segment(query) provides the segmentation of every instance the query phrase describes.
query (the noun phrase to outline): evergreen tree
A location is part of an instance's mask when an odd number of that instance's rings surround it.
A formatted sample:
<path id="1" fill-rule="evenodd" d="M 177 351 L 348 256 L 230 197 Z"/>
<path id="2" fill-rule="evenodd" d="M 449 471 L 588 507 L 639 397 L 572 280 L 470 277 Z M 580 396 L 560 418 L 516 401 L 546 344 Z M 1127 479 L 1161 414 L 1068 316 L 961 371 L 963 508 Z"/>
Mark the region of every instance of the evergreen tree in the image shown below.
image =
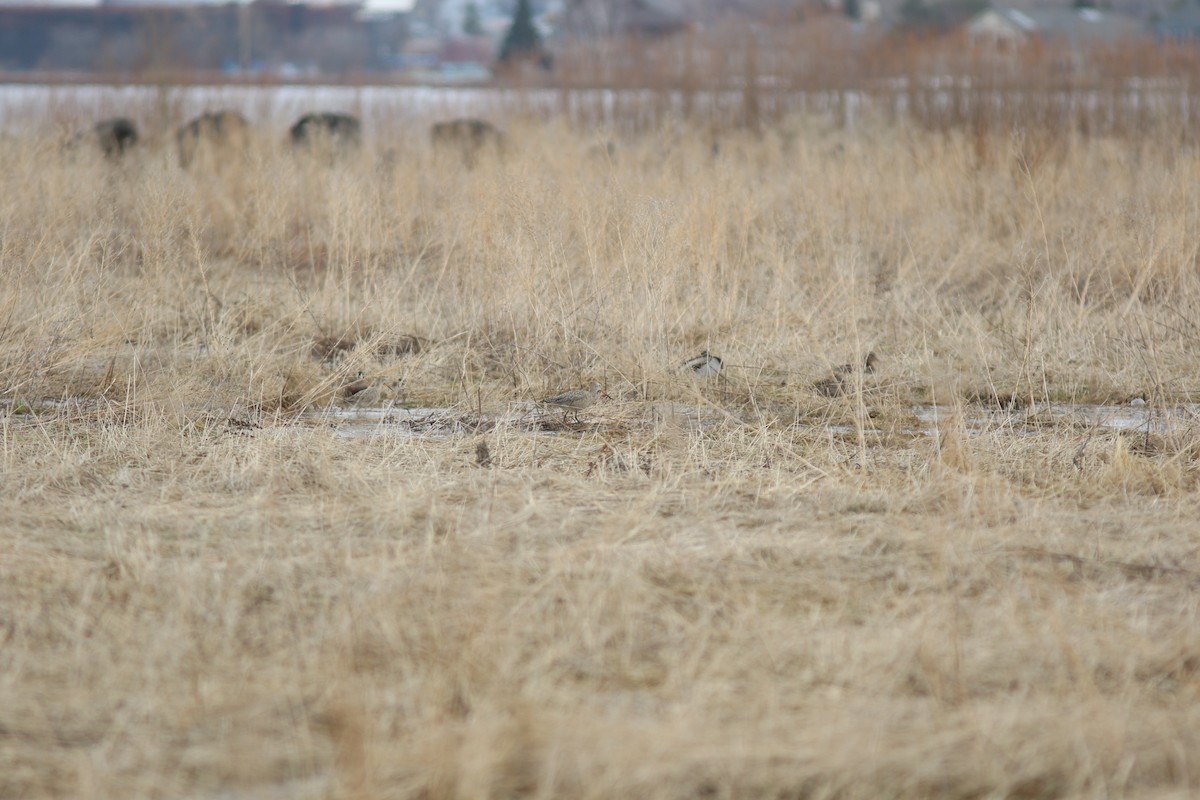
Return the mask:
<path id="1" fill-rule="evenodd" d="M 475 2 L 471 2 L 466 5 L 464 12 L 464 18 L 462 26 L 463 33 L 468 36 L 476 37 L 483 34 L 483 29 L 478 6 Z"/>
<path id="2" fill-rule="evenodd" d="M 541 51 L 541 37 L 534 23 L 532 8 L 529 0 L 518 0 L 516 11 L 512 22 L 503 42 L 499 59 L 503 62 L 522 55 L 534 55 Z"/>

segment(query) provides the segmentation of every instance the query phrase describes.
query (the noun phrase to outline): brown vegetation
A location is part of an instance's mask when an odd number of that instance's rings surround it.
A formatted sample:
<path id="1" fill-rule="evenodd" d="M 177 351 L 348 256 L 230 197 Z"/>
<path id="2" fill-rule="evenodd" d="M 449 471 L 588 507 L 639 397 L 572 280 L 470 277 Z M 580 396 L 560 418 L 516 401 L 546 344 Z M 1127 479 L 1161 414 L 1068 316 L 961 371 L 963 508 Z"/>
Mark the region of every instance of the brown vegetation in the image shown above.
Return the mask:
<path id="1" fill-rule="evenodd" d="M 413 142 L 383 175 L 369 145 L 336 161 L 291 158 L 277 134 L 258 134 L 244 170 L 227 179 L 180 170 L 171 157 L 71 159 L 33 139 L 0 141 L 0 391 L 0 797 L 678 798 L 1187 797 L 1200 789 L 1200 621 L 1197 610 L 1200 429 L 1180 406 L 1200 393 L 1200 154 L 1169 119 L 1137 138 L 1030 131 L 938 131 L 863 111 L 851 128 L 803 115 L 720 138 L 679 125 L 619 139 L 619 158 L 588 158 L 591 141 L 555 124 L 511 124 L 507 158 L 438 164 L 423 137 L 378 137 Z M 421 437 L 382 421 L 370 437 L 341 437 L 340 419 L 320 414 L 360 372 L 376 386 L 404 385 L 403 404 L 440 406 L 473 423 Z M 1020 411 L 975 409 L 968 398 L 1105 402 L 1142 393 L 1172 426 L 1126 433 Z M 611 395 L 587 409 L 587 424 L 531 436 L 532 400 L 595 378 Z M 872 348 L 882 361 L 843 397 L 823 398 L 811 386 L 836 364 Z M 696 380 L 679 363 L 704 347 L 723 357 L 720 379 Z M 945 407 L 932 432 L 914 422 L 916 402 Z"/>
<path id="2" fill-rule="evenodd" d="M 938 131 L 968 130 L 978 147 L 1014 129 L 1053 130 L 1091 135 L 1141 137 L 1149 130 L 1168 130 L 1193 145 L 1200 130 L 1200 92 L 1189 77 L 1200 73 L 1200 46 L 1193 42 L 1155 42 L 1144 39 L 1089 45 L 1034 39 L 1024 45 L 972 43 L 960 32 L 919 34 L 873 27 L 859 31 L 837 14 L 801 20 L 783 19 L 759 27 L 733 23 L 662 40 L 622 39 L 574 44 L 557 57 L 553 79 L 555 87 L 640 90 L 614 96 L 598 92 L 591 102 L 570 96 L 573 115 L 603 119 L 603 110 L 614 104 L 622 124 L 656 128 L 681 115 L 695 127 L 777 125 L 796 114 L 821 113 L 849 123 L 867 102 L 879 112 Z"/>

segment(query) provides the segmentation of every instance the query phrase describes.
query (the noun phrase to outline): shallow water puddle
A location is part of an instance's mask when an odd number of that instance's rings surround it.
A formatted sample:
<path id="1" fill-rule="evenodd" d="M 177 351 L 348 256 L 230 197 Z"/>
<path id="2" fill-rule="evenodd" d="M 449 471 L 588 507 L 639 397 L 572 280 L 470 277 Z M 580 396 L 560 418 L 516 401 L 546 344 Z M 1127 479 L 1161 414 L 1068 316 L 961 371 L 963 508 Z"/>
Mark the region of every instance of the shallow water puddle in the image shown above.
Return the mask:
<path id="1" fill-rule="evenodd" d="M 1107 429 L 1121 431 L 1137 431 L 1162 433 L 1200 422 L 1200 406 L 1190 404 L 1171 407 L 1159 407 L 1123 405 L 1119 406 L 1091 404 L 1035 404 L 1027 408 L 1017 410 L 959 409 L 942 406 L 913 406 L 912 410 L 925 433 L 933 433 L 943 426 L 959 421 L 969 435 L 977 435 L 1002 429 L 1023 433 L 1034 433 L 1049 428 Z"/>
<path id="2" fill-rule="evenodd" d="M 727 419 L 729 415 L 684 404 L 667 402 L 645 405 L 639 419 L 584 413 L 579 422 L 555 412 L 548 412 L 531 403 L 514 404 L 502 413 L 491 415 L 466 412 L 446 407 L 373 407 L 339 408 L 306 414 L 305 418 L 331 425 L 339 437 L 356 438 L 383 435 L 444 437 L 459 434 L 487 432 L 500 425 L 525 434 L 549 434 L 590 432 L 609 428 L 614 423 L 671 424 L 690 429 L 708 428 Z M 1027 436 L 1050 428 L 1101 429 L 1162 433 L 1200 423 L 1200 406 L 1193 404 L 1170 407 L 1046 404 L 1037 404 L 1021 410 L 996 410 L 928 405 L 910 407 L 916 422 L 912 430 L 931 436 L 947 425 L 961 425 L 968 435 L 981 435 L 1003 431 Z M 823 427 L 831 433 L 856 433 L 853 425 L 830 424 Z M 869 427 L 864 432 L 883 433 Z"/>
<path id="3" fill-rule="evenodd" d="M 616 427 L 673 426 L 687 430 L 700 430 L 740 419 L 736 412 L 669 401 L 628 404 L 621 408 L 583 411 L 577 421 L 569 414 L 543 408 L 534 402 L 514 402 L 500 413 L 485 414 L 449 407 L 338 407 L 302 413 L 301 422 L 332 427 L 338 437 L 357 438 L 381 435 L 439 437 L 486 432 L 502 426 L 519 433 L 547 435 L 608 431 Z M 902 426 L 911 432 L 931 435 L 948 426 L 960 426 L 969 436 L 1003 432 L 1029 436 L 1048 429 L 1106 430 L 1165 434 L 1200 425 L 1200 404 L 1181 404 L 1173 406 L 1074 404 L 1035 404 L 1027 408 L 1013 410 L 929 405 L 911 405 L 912 426 Z M 70 398 L 30 401 L 0 397 L 0 416 L 12 421 L 36 421 L 44 414 L 94 413 L 98 404 L 94 399 Z M 859 430 L 852 424 L 832 423 L 818 426 L 833 434 L 853 434 Z M 864 433 L 884 433 L 873 425 L 863 428 Z M 273 424 L 263 419 L 252 427 Z"/>
<path id="4" fill-rule="evenodd" d="M 304 418 L 330 425 L 339 437 L 358 438 L 380 435 L 421 436 L 439 437 L 467 433 L 482 433 L 501 425 L 518 432 L 539 435 L 591 432 L 608 429 L 615 423 L 651 422 L 655 424 L 671 424 L 686 428 L 699 428 L 716 424 L 726 416 L 685 404 L 670 402 L 652 403 L 641 407 L 641 420 L 624 413 L 595 413 L 590 410 L 580 413 L 578 422 L 570 413 L 546 409 L 533 402 L 512 403 L 503 413 L 488 415 L 446 407 L 357 407 L 337 408 L 304 414 Z"/>
<path id="5" fill-rule="evenodd" d="M 381 435 L 420 436 L 441 437 L 481 430 L 481 423 L 491 427 L 498 421 L 494 419 L 489 421 L 465 415 L 450 408 L 424 407 L 403 408 L 399 407 L 358 407 L 354 408 L 339 408 L 306 414 L 304 418 L 316 419 L 331 426 L 339 437 L 350 438 L 360 438 Z"/>

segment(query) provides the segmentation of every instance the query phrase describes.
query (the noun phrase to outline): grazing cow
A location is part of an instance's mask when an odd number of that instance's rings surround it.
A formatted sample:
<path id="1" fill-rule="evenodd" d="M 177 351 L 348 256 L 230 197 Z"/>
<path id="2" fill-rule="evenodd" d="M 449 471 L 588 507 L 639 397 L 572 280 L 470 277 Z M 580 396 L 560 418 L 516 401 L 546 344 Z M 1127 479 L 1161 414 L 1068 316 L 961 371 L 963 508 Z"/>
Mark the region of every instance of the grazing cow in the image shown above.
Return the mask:
<path id="1" fill-rule="evenodd" d="M 505 143 L 504 134 L 489 122 L 477 119 L 463 118 L 434 124 L 431 129 L 431 140 L 435 149 L 456 150 L 468 166 L 473 166 L 482 150 L 487 147 L 493 147 L 498 153 L 503 151 Z"/>
<path id="2" fill-rule="evenodd" d="M 327 112 L 305 114 L 290 128 L 290 141 L 296 147 L 311 148 L 322 146 L 334 151 L 357 148 L 361 143 L 361 122 L 351 115 Z"/>
<path id="3" fill-rule="evenodd" d="M 223 110 L 214 112 L 205 112 L 179 128 L 176 135 L 180 164 L 185 170 L 204 152 L 228 151 L 233 152 L 244 150 L 249 140 L 249 124 L 245 117 L 236 111 Z"/>
<path id="4" fill-rule="evenodd" d="M 101 121 L 93 127 L 92 136 L 107 159 L 118 159 L 137 144 L 139 138 L 136 127 L 130 119 L 123 117 L 116 117 Z M 76 136 L 76 142 L 81 143 L 91 137 L 85 133 L 81 133 Z"/>

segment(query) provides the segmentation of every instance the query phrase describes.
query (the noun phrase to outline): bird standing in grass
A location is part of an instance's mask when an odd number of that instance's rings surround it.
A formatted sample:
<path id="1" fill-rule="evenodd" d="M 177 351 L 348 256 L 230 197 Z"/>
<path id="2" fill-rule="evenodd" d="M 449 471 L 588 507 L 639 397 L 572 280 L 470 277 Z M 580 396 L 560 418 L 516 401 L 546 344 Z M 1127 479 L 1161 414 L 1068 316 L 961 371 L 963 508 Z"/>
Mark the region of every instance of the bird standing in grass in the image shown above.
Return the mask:
<path id="1" fill-rule="evenodd" d="M 880 360 L 874 352 L 869 352 L 862 364 L 847 364 L 837 367 L 830 376 L 822 379 L 813 384 L 813 388 L 817 393 L 827 397 L 834 397 L 843 395 L 853 388 L 855 374 L 861 371 L 863 375 L 873 373 Z"/>
<path id="2" fill-rule="evenodd" d="M 593 405 L 603 393 L 603 385 L 597 381 L 593 381 L 587 389 L 576 389 L 541 400 L 541 404 L 557 406 L 564 409 L 564 419 L 567 411 L 573 412 L 574 420 L 578 422 L 578 412 Z"/>
<path id="3" fill-rule="evenodd" d="M 400 379 L 387 380 L 386 378 L 377 376 L 369 378 L 365 376 L 364 372 L 359 371 L 355 380 L 345 384 L 338 389 L 338 394 L 345 403 L 351 404 L 361 407 L 370 407 L 379 405 L 387 401 L 392 401 L 402 393 L 403 384 Z"/>
<path id="4" fill-rule="evenodd" d="M 718 375 L 722 369 L 723 363 L 721 358 L 711 354 L 708 350 L 703 350 L 699 355 L 687 360 L 682 364 L 683 368 L 690 371 L 697 376 L 706 377 Z"/>
<path id="5" fill-rule="evenodd" d="M 492 458 L 488 444 L 486 440 L 481 439 L 478 443 L 476 449 L 476 462 L 479 467 L 488 467 L 492 466 Z"/>
<path id="6" fill-rule="evenodd" d="M 341 396 L 347 399 L 351 398 L 367 389 L 371 386 L 371 382 L 365 378 L 364 372 L 359 370 L 355 380 L 346 384 L 341 387 L 340 392 Z"/>

